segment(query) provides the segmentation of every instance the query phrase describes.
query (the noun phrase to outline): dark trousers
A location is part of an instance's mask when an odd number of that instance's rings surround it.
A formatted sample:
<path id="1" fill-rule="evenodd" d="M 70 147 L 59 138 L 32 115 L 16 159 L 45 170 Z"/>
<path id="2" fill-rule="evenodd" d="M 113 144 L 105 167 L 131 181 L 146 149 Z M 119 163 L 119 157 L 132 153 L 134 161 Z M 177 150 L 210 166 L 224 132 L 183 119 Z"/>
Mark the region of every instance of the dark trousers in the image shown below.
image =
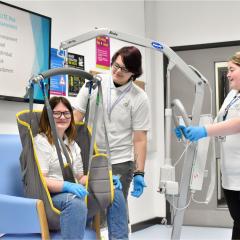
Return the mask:
<path id="1" fill-rule="evenodd" d="M 112 169 L 113 175 L 118 175 L 122 184 L 122 190 L 126 203 L 127 212 L 128 218 L 129 219 L 128 203 L 127 198 L 128 198 L 128 194 L 131 182 L 133 178 L 133 174 L 135 167 L 135 165 L 133 161 L 130 161 L 121 163 L 117 164 L 113 164 L 112 166 Z"/>
<path id="2" fill-rule="evenodd" d="M 226 200 L 229 210 L 231 216 L 233 220 L 233 226 L 232 235 L 232 239 L 238 239 L 240 240 L 240 191 L 235 191 L 231 190 L 223 189 Z"/>
<path id="3" fill-rule="evenodd" d="M 112 165 L 112 171 L 113 175 L 118 175 L 122 184 L 122 191 L 126 202 L 127 216 L 128 214 L 128 206 L 127 199 L 130 186 L 131 182 L 133 178 L 134 164 L 134 162 L 130 161 L 122 163 Z M 101 211 L 101 228 L 106 227 L 106 215 L 105 211 Z"/>
<path id="4" fill-rule="evenodd" d="M 122 184 L 122 189 L 126 202 L 127 200 L 128 194 L 130 185 L 133 178 L 134 164 L 134 162 L 130 161 L 122 163 L 112 165 L 112 169 L 113 175 L 118 175 Z"/>

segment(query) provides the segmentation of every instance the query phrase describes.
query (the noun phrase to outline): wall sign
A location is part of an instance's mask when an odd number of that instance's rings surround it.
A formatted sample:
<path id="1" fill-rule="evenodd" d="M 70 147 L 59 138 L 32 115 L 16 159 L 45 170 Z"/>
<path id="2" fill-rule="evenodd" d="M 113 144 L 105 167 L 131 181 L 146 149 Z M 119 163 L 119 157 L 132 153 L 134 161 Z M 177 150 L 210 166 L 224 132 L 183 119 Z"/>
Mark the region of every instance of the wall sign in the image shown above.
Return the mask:
<path id="1" fill-rule="evenodd" d="M 106 70 L 110 69 L 110 41 L 109 37 L 105 36 L 100 36 L 96 38 L 96 67 L 106 69 Z"/>

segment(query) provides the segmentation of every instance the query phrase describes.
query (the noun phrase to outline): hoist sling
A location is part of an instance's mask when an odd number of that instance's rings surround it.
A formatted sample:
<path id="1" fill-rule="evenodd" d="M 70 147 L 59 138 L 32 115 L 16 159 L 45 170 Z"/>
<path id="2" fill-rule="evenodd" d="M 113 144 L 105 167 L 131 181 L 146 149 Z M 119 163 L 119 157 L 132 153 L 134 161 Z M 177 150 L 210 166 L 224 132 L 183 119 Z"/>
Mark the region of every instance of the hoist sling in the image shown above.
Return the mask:
<path id="1" fill-rule="evenodd" d="M 50 194 L 47 188 L 46 183 L 42 174 L 40 168 L 34 147 L 34 143 L 33 138 L 38 132 L 39 121 L 41 112 L 33 111 L 30 103 L 30 111 L 24 111 L 17 114 L 17 119 L 21 141 L 22 141 L 23 150 L 20 159 L 25 193 L 27 197 L 42 199 L 44 203 L 50 229 L 59 229 L 59 216 L 60 212 L 53 206 Z M 86 187 L 89 192 L 89 195 L 86 199 L 89 212 L 89 216 L 95 215 L 99 208 L 105 209 L 113 200 L 113 191 L 112 174 L 110 166 L 110 161 L 105 154 L 98 154 L 95 147 L 95 155 L 89 152 L 93 145 L 94 144 L 90 144 L 90 138 L 91 136 L 85 124 L 77 124 L 77 137 L 76 141 L 79 145 L 81 149 L 82 158 L 84 166 L 84 173 L 87 173 L 88 179 Z M 66 68 L 62 69 L 53 69 L 48 72 L 42 74 L 41 76 L 49 77 L 54 75 L 63 74 L 72 74 L 71 69 Z M 74 69 L 74 74 L 78 73 L 81 77 L 83 71 L 79 70 L 79 72 Z M 48 100 L 46 96 L 46 90 L 43 89 L 45 100 L 45 105 Z M 42 81 L 44 77 L 41 79 L 37 81 Z M 90 160 L 89 162 L 89 156 L 92 156 Z M 43 83 L 41 88 L 44 88 Z M 92 143 L 95 143 L 92 138 Z M 29 102 L 32 102 L 31 98 Z M 85 75 L 88 74 L 84 72 Z"/>

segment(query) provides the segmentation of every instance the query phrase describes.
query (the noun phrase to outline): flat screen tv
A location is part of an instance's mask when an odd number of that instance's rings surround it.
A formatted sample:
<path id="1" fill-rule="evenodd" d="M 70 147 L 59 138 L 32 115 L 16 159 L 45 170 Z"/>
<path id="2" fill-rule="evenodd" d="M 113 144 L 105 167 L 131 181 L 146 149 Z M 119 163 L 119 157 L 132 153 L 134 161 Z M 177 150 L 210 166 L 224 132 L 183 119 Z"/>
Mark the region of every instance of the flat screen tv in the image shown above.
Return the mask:
<path id="1" fill-rule="evenodd" d="M 29 80 L 31 77 L 49 69 L 50 65 L 51 33 L 51 18 L 5 3 L 0 1 L 0 99 L 15 101 L 29 101 L 24 98 Z M 35 83 L 34 98 L 34 103 L 43 103 L 43 96 L 40 88 Z M 47 78 L 45 81 L 49 81 Z"/>

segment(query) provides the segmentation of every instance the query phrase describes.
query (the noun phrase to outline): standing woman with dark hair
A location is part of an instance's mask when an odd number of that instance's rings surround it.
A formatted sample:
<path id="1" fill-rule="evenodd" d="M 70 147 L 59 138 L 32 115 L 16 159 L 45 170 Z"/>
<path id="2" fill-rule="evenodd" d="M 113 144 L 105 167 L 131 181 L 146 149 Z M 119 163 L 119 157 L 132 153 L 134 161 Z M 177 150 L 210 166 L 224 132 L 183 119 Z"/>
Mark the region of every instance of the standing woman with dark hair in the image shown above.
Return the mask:
<path id="1" fill-rule="evenodd" d="M 221 143 L 221 165 L 222 185 L 229 210 L 234 221 L 232 235 L 232 239 L 240 239 L 240 144 L 239 146 L 240 140 L 240 52 L 238 52 L 228 60 L 228 72 L 227 76 L 231 90 L 225 99 L 216 118 L 216 123 L 204 126 L 192 126 L 188 127 L 180 126 L 175 129 L 176 134 L 179 139 L 181 136 L 181 128 L 186 138 L 192 141 L 196 141 L 204 137 L 211 136 L 223 136 Z"/>
<path id="2" fill-rule="evenodd" d="M 64 141 L 72 163 L 73 173 L 78 183 L 74 183 L 63 180 L 62 173 L 56 149 L 54 143 L 50 125 L 45 105 L 43 109 L 40 121 L 39 133 L 34 139 L 37 156 L 40 167 L 45 178 L 46 184 L 52 197 L 53 205 L 61 211 L 60 218 L 60 222 L 61 234 L 63 239 L 83 239 L 86 225 L 88 210 L 84 198 L 88 193 L 85 187 L 86 179 L 87 178 L 83 173 L 83 167 L 80 148 L 74 140 L 76 135 L 76 131 L 74 123 L 73 112 L 72 108 L 68 100 L 63 97 L 52 97 L 49 102 L 52 110 L 56 128 L 58 134 Z M 109 239 L 128 239 L 128 229 L 126 209 L 124 197 L 121 189 L 121 185 L 119 179 L 115 177 L 114 180 L 114 200 L 107 210 L 107 221 L 109 229 Z M 64 164 L 67 163 L 64 155 L 62 155 Z M 116 220 L 116 216 L 118 216 L 118 220 Z"/>
<path id="3" fill-rule="evenodd" d="M 101 152 L 106 152 L 106 145 L 103 118 L 103 113 L 105 114 L 106 126 L 108 134 L 113 174 L 119 175 L 123 187 L 123 191 L 126 201 L 132 177 L 134 178 L 132 196 L 136 197 L 140 197 L 143 192 L 145 186 L 144 177 L 144 172 L 147 147 L 147 132 L 150 127 L 150 107 L 148 98 L 145 92 L 133 82 L 137 78 L 142 75 L 142 56 L 140 50 L 133 46 L 128 46 L 120 49 L 113 55 L 111 63 L 111 74 L 104 74 L 98 75 L 102 78 L 103 100 L 104 109 L 99 110 L 98 125 L 96 136 L 96 142 Z M 86 112 L 88 97 L 88 90 L 84 85 L 80 91 L 73 106 L 75 107 L 74 116 L 76 121 L 82 121 Z M 93 122 L 94 108 L 96 101 L 97 89 L 92 92 L 90 99 L 90 109 L 89 120 L 90 126 Z"/>

